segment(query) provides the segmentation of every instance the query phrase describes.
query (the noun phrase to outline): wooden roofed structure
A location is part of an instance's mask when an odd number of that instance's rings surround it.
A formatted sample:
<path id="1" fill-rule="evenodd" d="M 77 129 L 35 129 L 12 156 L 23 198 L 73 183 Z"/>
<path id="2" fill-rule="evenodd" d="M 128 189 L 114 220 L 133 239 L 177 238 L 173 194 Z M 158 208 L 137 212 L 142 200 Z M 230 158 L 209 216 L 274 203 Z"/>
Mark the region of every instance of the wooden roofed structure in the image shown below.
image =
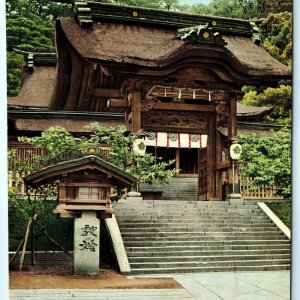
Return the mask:
<path id="1" fill-rule="evenodd" d="M 122 188 L 128 188 L 138 180 L 135 177 L 121 170 L 103 159 L 93 155 L 89 155 L 75 159 L 64 161 L 44 168 L 24 177 L 24 181 L 27 186 L 34 187 L 58 181 L 58 192 L 59 204 L 54 211 L 64 217 L 78 217 L 84 211 L 96 211 L 99 217 L 110 217 L 115 212 L 110 205 L 111 189 L 115 186 Z"/>
<path id="2" fill-rule="evenodd" d="M 91 119 L 102 122 L 125 123 L 129 131 L 136 132 L 142 129 L 147 132 L 160 133 L 176 133 L 202 135 L 207 137 L 207 144 L 203 147 L 199 147 L 194 157 L 197 164 L 196 170 L 199 182 L 198 189 L 199 200 L 222 200 L 222 178 L 231 164 L 228 152 L 230 141 L 237 133 L 237 102 L 242 96 L 241 89 L 243 85 L 263 85 L 276 86 L 280 80 L 291 78 L 291 71 L 268 54 L 261 44 L 255 26 L 248 21 L 188 14 L 135 7 L 114 5 L 89 1 L 74 1 L 74 17 L 59 18 L 56 24 L 57 65 L 55 71 L 55 82 L 51 95 L 48 99 L 48 110 L 42 112 L 41 122 L 44 117 L 53 123 L 59 115 L 72 118 L 77 122 Z M 19 128 L 29 125 L 24 114 L 33 115 L 35 113 L 32 109 L 26 112 L 9 111 Z M 254 111 L 247 111 L 240 106 L 240 110 L 249 117 L 265 114 L 269 109 L 265 108 Z M 22 105 L 16 98 L 10 102 L 12 107 L 20 109 Z M 226 140 L 217 128 L 226 128 Z"/>

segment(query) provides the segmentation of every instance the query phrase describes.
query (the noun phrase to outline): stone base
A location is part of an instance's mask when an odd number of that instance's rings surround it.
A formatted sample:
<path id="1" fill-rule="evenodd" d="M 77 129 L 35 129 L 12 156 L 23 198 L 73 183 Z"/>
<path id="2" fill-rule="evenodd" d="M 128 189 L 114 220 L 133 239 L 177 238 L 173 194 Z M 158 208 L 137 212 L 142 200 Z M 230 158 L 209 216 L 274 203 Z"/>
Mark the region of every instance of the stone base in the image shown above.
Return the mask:
<path id="1" fill-rule="evenodd" d="M 92 211 L 86 211 L 82 213 L 82 217 L 74 220 L 74 273 L 77 275 L 88 275 L 92 276 L 99 275 L 99 265 L 100 261 L 99 256 L 100 252 L 100 220 L 96 216 L 96 212 Z"/>
<path id="2" fill-rule="evenodd" d="M 143 197 L 142 197 L 140 192 L 135 191 L 131 191 L 129 192 L 128 193 L 126 199 L 126 200 L 131 201 L 142 201 L 143 199 Z"/>
<path id="3" fill-rule="evenodd" d="M 228 200 L 230 205 L 244 205 L 244 200 L 241 195 L 242 194 L 231 194 L 227 195 L 226 201 L 227 200 Z"/>

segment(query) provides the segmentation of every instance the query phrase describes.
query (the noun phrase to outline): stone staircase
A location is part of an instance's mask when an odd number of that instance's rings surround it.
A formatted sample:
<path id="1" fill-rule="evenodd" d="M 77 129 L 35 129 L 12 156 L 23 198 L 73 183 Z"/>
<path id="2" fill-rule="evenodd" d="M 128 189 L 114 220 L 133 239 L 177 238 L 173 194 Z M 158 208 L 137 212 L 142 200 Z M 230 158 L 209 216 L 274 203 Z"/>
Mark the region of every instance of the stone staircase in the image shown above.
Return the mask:
<path id="1" fill-rule="evenodd" d="M 194 272 L 225 271 L 248 271 L 285 270 L 290 268 L 290 241 L 268 218 L 259 208 L 256 204 L 242 205 L 230 205 L 226 202 L 174 201 L 146 200 L 142 201 L 126 201 L 118 203 L 116 215 L 133 275 L 135 274 L 189 273 Z"/>
<path id="2" fill-rule="evenodd" d="M 159 190 L 163 192 L 160 200 L 173 200 L 180 201 L 178 200 L 186 201 L 186 199 L 196 201 L 198 198 L 198 177 L 172 177 L 167 185 L 159 184 L 140 184 L 140 191 L 147 190 L 152 190 L 154 191 Z"/>

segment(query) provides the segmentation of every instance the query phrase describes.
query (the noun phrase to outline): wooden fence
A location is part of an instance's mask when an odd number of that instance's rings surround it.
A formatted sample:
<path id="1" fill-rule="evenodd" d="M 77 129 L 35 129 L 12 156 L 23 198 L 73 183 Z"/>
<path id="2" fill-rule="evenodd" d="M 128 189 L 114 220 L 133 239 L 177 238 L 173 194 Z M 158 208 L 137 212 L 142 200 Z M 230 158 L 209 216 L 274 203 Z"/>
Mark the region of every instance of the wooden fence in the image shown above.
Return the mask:
<path id="1" fill-rule="evenodd" d="M 243 198 L 246 199 L 266 199 L 264 200 L 273 199 L 282 199 L 282 197 L 281 197 L 276 194 L 277 190 L 278 189 L 274 186 L 270 186 L 262 185 L 261 186 L 257 188 L 253 188 L 253 186 L 251 182 L 253 181 L 253 178 L 245 177 L 241 177 L 240 180 L 240 192 Z"/>
<path id="2" fill-rule="evenodd" d="M 266 199 L 264 200 L 273 199 L 283 199 L 275 193 L 277 190 L 275 186 L 269 186 L 263 185 L 258 188 L 253 188 L 251 181 L 254 179 L 247 177 L 240 177 L 240 193 L 244 199 Z M 43 155 L 44 151 L 27 144 L 17 143 L 10 143 L 9 148 L 16 149 L 17 153 L 17 160 L 23 160 L 28 159 L 32 164 L 36 155 Z M 18 187 L 18 190 L 24 195 L 26 191 L 25 188 L 22 177 L 23 176 L 29 174 L 17 174 L 17 176 L 13 176 L 12 172 L 9 170 L 8 179 L 8 187 Z M 109 157 L 110 152 L 108 147 L 97 147 L 97 153 L 101 151 L 101 156 L 105 157 Z"/>

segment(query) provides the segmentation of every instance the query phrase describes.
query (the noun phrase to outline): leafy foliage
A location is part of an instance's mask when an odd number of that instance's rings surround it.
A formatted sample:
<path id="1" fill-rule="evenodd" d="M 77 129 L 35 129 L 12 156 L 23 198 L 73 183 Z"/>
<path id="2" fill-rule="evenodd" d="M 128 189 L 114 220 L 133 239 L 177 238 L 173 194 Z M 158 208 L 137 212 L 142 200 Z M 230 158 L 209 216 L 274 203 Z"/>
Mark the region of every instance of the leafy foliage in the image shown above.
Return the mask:
<path id="1" fill-rule="evenodd" d="M 70 15 L 70 8 L 64 4 L 56 3 L 50 0 L 7 0 L 6 5 L 7 21 L 6 19 L 7 51 L 7 80 L 8 86 L 7 88 L 8 96 L 16 96 L 19 91 L 22 78 L 21 73 L 22 67 L 24 64 L 24 60 L 19 56 L 13 52 L 14 48 L 30 52 L 55 52 L 54 41 L 54 25 L 53 21 L 59 16 Z"/>
<path id="2" fill-rule="evenodd" d="M 241 157 L 241 176 L 252 177 L 254 185 L 258 187 L 263 184 L 270 186 L 275 185 L 277 188 L 278 195 L 282 196 L 287 199 L 290 199 L 291 195 L 291 132 L 286 128 L 275 133 L 273 137 L 257 137 L 256 135 L 248 136 L 238 136 L 238 142 L 242 145 L 243 149 Z"/>
<path id="3" fill-rule="evenodd" d="M 34 14 L 28 14 L 27 16 L 11 17 L 7 18 L 7 48 L 10 52 L 13 48 L 17 48 L 25 51 L 40 52 L 54 52 L 54 28 L 52 23 L 48 20 L 44 20 L 40 17 Z"/>
<path id="4" fill-rule="evenodd" d="M 245 19 L 247 20 L 267 17 L 271 13 L 278 13 L 286 11 L 291 12 L 292 10 L 292 0 L 282 0 L 284 1 L 276 0 L 213 0 L 207 5 L 199 4 L 191 6 L 180 6 L 181 10 L 189 11 L 195 13 L 206 14 L 218 16 L 223 17 L 229 17 Z"/>
<path id="5" fill-rule="evenodd" d="M 274 108 L 271 114 L 266 118 L 266 122 L 286 125 L 290 125 L 291 123 L 292 96 L 292 90 L 291 86 L 287 85 L 280 85 L 280 88 L 268 88 L 264 90 L 260 93 L 256 91 L 251 90 L 246 93 L 241 102 L 246 105 L 259 106 L 273 106 Z"/>
<path id="6" fill-rule="evenodd" d="M 36 157 L 38 164 L 36 167 L 40 168 L 48 165 L 55 164 L 69 157 L 68 155 L 72 152 L 75 153 L 81 152 L 81 151 L 87 144 L 84 139 L 76 138 L 69 133 L 62 127 L 58 126 L 54 126 L 45 131 L 41 133 L 41 136 L 34 137 L 30 138 L 26 137 L 20 137 L 19 140 L 26 143 L 33 145 L 38 148 L 44 149 L 46 151 L 46 155 L 38 157 Z"/>
<path id="7" fill-rule="evenodd" d="M 9 91 L 9 95 L 11 96 L 15 96 L 19 94 L 21 84 L 22 74 L 22 66 L 24 62 L 23 56 L 18 54 L 14 52 L 7 52 L 7 71 L 8 69 L 7 76 L 7 90 Z"/>
<path id="8" fill-rule="evenodd" d="M 87 146 L 104 143 L 109 145 L 111 149 L 111 155 L 110 162 L 114 164 L 123 170 L 137 177 L 140 182 L 146 182 L 150 183 L 155 180 L 166 183 L 174 174 L 175 170 L 171 170 L 165 169 L 174 162 L 164 163 L 156 163 L 154 157 L 148 153 L 144 156 L 135 155 L 132 150 L 132 143 L 137 137 L 136 135 L 128 134 L 125 127 L 121 126 L 116 128 L 106 128 L 97 123 L 90 124 L 93 131 L 90 137 L 86 137 L 78 138 L 73 136 L 63 128 L 59 126 L 52 127 L 42 133 L 41 136 L 32 138 L 26 137 L 19 138 L 19 140 L 45 150 L 45 155 L 41 157 L 34 157 L 34 162 L 28 158 L 24 160 L 18 159 L 16 150 L 9 150 L 8 155 L 8 161 L 11 178 L 16 182 L 21 183 L 21 176 L 46 166 L 70 159 L 70 155 L 75 156 L 83 155 L 82 152 Z M 58 239 L 65 248 L 70 249 L 71 247 L 69 236 L 72 234 L 72 224 L 67 220 L 56 219 L 55 215 L 51 211 L 56 204 L 53 200 L 57 197 L 55 183 L 50 183 L 41 186 L 35 189 L 27 188 L 27 196 L 21 195 L 21 185 L 16 184 L 9 189 L 9 223 L 11 235 L 10 238 L 10 249 L 15 250 L 24 235 L 29 217 L 36 217 L 37 222 L 43 227 L 53 236 Z M 39 250 L 44 250 L 53 247 L 39 228 L 36 228 L 35 239 L 39 241 Z M 54 228 L 60 227 L 62 231 L 58 232 Z"/>
<path id="9" fill-rule="evenodd" d="M 119 126 L 115 128 L 102 127 L 99 123 L 91 123 L 90 127 L 93 132 L 90 137 L 77 138 L 73 136 L 60 126 L 54 126 L 43 132 L 41 136 L 29 138 L 25 137 L 18 138 L 21 141 L 33 145 L 46 151 L 46 155 L 37 158 L 38 168 L 59 162 L 63 160 L 70 159 L 70 154 L 75 155 L 80 155 L 85 148 L 90 145 L 103 144 L 107 144 L 110 148 L 111 155 L 109 161 L 120 169 L 129 173 L 137 177 L 140 182 L 145 182 L 150 183 L 155 180 L 166 184 L 170 178 L 174 175 L 175 170 L 166 169 L 173 164 L 173 161 L 156 163 L 154 158 L 150 153 L 143 156 L 134 154 L 132 150 L 132 143 L 138 136 L 134 134 L 129 134 L 124 126 Z"/>
<path id="10" fill-rule="evenodd" d="M 270 13 L 266 19 L 264 19 L 260 25 L 263 42 L 264 46 L 269 53 L 275 58 L 285 64 L 291 66 L 292 62 L 292 12 L 282 12 L 277 14 Z"/>
<path id="11" fill-rule="evenodd" d="M 9 239 L 9 248 L 11 251 L 16 250 L 20 242 L 24 237 L 29 217 L 35 216 L 36 222 L 57 240 L 67 249 L 72 249 L 72 245 L 67 237 L 72 235 L 72 225 L 69 220 L 65 220 L 59 219 L 54 215 L 52 211 L 55 206 L 56 192 L 54 185 L 48 184 L 35 189 L 27 189 L 27 195 L 22 195 L 21 192 L 22 183 L 21 176 L 33 171 L 38 168 L 39 164 L 32 163 L 29 158 L 22 160 L 18 159 L 16 149 L 8 150 L 8 162 L 10 177 L 15 183 L 12 187 L 9 187 L 8 200 L 8 208 L 9 230 L 10 234 Z M 46 237 L 40 228 L 34 225 L 35 231 L 34 239 L 36 243 L 36 250 L 47 250 L 51 249 L 56 250 L 60 250 L 59 248 L 54 246 Z"/>
<path id="12" fill-rule="evenodd" d="M 262 16 L 266 16 L 271 13 L 278 13 L 287 11 L 288 12 L 292 12 L 293 7 L 292 0 L 257 0 L 258 7 L 258 11 L 261 15 Z"/>
<path id="13" fill-rule="evenodd" d="M 168 167 L 173 165 L 174 161 L 166 162 L 155 162 L 155 157 L 151 154 L 147 153 L 143 156 L 137 155 L 132 151 L 131 146 L 133 142 L 138 136 L 134 134 L 128 134 L 126 129 L 123 125 L 116 128 L 107 128 L 102 126 L 98 123 L 92 123 L 90 126 L 93 131 L 90 142 L 95 143 L 103 143 L 108 144 L 111 150 L 111 163 L 117 166 L 121 169 L 137 177 L 140 182 L 152 183 L 154 181 L 158 181 L 162 183 L 167 183 L 170 178 L 175 174 L 175 169 L 169 170 Z"/>

